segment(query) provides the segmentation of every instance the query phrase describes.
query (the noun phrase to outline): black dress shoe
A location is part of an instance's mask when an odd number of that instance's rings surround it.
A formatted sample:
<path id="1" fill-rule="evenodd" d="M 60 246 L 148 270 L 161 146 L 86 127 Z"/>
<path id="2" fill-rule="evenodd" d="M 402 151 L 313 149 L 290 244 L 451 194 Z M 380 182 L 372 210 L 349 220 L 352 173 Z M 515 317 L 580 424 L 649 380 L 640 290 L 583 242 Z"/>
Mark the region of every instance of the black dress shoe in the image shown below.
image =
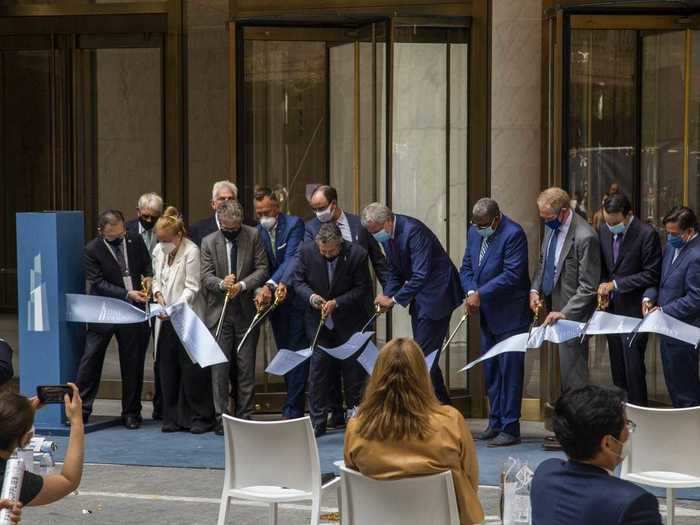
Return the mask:
<path id="1" fill-rule="evenodd" d="M 316 438 L 318 438 L 326 434 L 327 430 L 325 425 L 318 424 L 320 425 L 314 425 L 314 434 Z"/>
<path id="2" fill-rule="evenodd" d="M 328 422 L 327 426 L 330 428 L 336 428 L 334 429 L 343 428 L 346 426 L 345 414 L 342 412 L 336 412 L 331 415 Z"/>
<path id="3" fill-rule="evenodd" d="M 124 426 L 128 429 L 134 430 L 139 428 L 141 424 L 141 417 L 137 416 L 126 416 L 123 421 L 124 421 Z"/>
<path id="4" fill-rule="evenodd" d="M 182 429 L 177 424 L 173 423 L 164 423 L 161 428 L 162 433 L 168 433 L 177 432 Z"/>
<path id="5" fill-rule="evenodd" d="M 216 422 L 214 427 L 214 431 L 216 435 L 223 436 L 224 432 L 223 422 L 219 417 Z"/>
<path id="6" fill-rule="evenodd" d="M 486 430 L 476 435 L 476 439 L 479 440 L 490 440 L 495 438 L 501 433 L 500 430 L 493 429 L 493 428 L 489 426 Z"/>
<path id="7" fill-rule="evenodd" d="M 210 431 L 214 428 L 214 424 L 202 421 L 197 421 L 192 424 L 190 431 L 191 434 L 202 434 L 206 433 Z M 222 429 L 223 432 L 223 426 Z"/>
<path id="8" fill-rule="evenodd" d="M 504 432 L 500 432 L 495 438 L 488 442 L 487 446 L 490 448 L 500 447 L 504 447 L 516 445 L 521 443 L 521 439 L 519 436 L 517 437 Z"/>

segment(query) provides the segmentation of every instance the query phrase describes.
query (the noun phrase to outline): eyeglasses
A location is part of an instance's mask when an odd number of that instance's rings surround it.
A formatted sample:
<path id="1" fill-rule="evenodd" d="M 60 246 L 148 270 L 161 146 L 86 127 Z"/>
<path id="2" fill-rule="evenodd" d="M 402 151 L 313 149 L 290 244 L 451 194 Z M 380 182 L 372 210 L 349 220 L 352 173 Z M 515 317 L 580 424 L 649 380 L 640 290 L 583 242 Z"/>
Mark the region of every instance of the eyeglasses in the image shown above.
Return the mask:
<path id="1" fill-rule="evenodd" d="M 637 427 L 636 423 L 628 419 L 626 421 L 626 427 L 629 433 L 634 433 Z"/>

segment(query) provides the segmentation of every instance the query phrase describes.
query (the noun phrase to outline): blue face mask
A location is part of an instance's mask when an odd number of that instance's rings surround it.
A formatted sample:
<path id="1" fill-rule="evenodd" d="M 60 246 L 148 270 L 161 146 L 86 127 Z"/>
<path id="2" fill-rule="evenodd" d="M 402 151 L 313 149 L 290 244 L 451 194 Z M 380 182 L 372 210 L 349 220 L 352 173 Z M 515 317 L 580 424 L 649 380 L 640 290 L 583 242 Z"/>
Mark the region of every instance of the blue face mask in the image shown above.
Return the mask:
<path id="1" fill-rule="evenodd" d="M 680 235 L 668 234 L 667 239 L 668 244 L 675 249 L 679 249 L 683 247 L 685 244 L 685 242 Z"/>
<path id="2" fill-rule="evenodd" d="M 480 227 L 479 225 L 475 224 L 473 225 L 476 227 L 478 234 L 482 236 L 484 239 L 488 239 L 495 231 L 496 230 L 492 227 L 497 218 L 494 218 L 492 222 L 486 227 Z"/>
<path id="3" fill-rule="evenodd" d="M 545 221 L 544 222 L 545 226 L 553 230 L 557 230 L 562 225 L 561 221 L 557 218 L 551 220 Z"/>
<path id="4" fill-rule="evenodd" d="M 624 234 L 624 233 L 626 229 L 626 225 L 622 222 L 615 225 L 611 226 L 606 223 L 606 225 L 609 230 L 613 235 L 617 235 Z"/>
<path id="5" fill-rule="evenodd" d="M 381 243 L 389 241 L 391 239 L 391 235 L 383 229 L 382 229 L 377 232 L 372 234 L 376 241 Z"/>

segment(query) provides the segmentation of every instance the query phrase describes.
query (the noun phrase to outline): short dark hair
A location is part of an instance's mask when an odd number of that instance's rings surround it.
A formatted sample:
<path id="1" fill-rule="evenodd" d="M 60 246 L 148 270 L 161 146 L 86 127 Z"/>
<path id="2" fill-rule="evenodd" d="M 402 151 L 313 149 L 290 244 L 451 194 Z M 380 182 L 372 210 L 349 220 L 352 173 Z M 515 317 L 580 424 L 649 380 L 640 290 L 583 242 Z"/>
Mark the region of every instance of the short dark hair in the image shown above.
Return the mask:
<path id="1" fill-rule="evenodd" d="M 322 185 L 317 187 L 312 194 L 312 196 L 318 192 L 322 193 L 330 205 L 333 201 L 338 202 L 338 196 L 337 191 L 334 187 L 326 185 Z"/>
<path id="2" fill-rule="evenodd" d="M 677 223 L 679 227 L 683 230 L 690 228 L 694 228 L 697 229 L 697 217 L 694 211 L 687 207 L 680 207 L 676 206 L 670 210 L 668 214 L 663 219 L 663 224 L 672 223 Z"/>
<path id="3" fill-rule="evenodd" d="M 341 231 L 337 224 L 334 222 L 327 222 L 329 223 L 324 223 L 320 226 L 319 230 L 315 236 L 314 240 L 321 243 L 332 242 L 341 242 L 342 244 L 343 239 Z"/>
<path id="4" fill-rule="evenodd" d="M 8 390 L 5 390 L 0 393 L 0 450 L 12 452 L 10 450 L 17 446 L 19 439 L 25 434 L 30 431 L 34 421 L 34 410 L 28 398 Z"/>
<path id="5" fill-rule="evenodd" d="M 553 429 L 558 440 L 567 456 L 574 460 L 584 461 L 592 459 L 599 451 L 602 438 L 607 434 L 619 439 L 626 423 L 624 409 L 624 394 L 621 390 L 594 385 L 587 385 L 582 387 L 569 390 L 563 393 L 554 406 Z"/>
<path id="6" fill-rule="evenodd" d="M 278 203 L 278 198 L 276 193 L 272 189 L 268 187 L 257 187 L 254 194 L 254 199 L 257 201 L 261 201 L 266 197 Z"/>
<path id="7" fill-rule="evenodd" d="M 124 216 L 122 212 L 118 210 L 114 209 L 109 209 L 104 211 L 99 215 L 98 222 L 98 227 L 101 231 L 106 225 L 113 225 L 120 222 L 125 222 Z"/>
<path id="8" fill-rule="evenodd" d="M 631 210 L 631 204 L 627 196 L 623 193 L 614 193 L 607 197 L 604 202 L 603 207 L 605 211 L 610 214 L 615 213 L 622 213 L 625 217 Z"/>

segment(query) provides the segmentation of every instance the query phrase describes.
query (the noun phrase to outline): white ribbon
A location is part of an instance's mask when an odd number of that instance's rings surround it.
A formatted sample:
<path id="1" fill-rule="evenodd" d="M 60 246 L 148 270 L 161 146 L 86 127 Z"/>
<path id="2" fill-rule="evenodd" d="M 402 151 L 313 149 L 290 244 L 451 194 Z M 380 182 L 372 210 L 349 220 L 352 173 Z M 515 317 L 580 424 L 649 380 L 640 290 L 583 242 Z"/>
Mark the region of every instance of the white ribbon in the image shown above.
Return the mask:
<path id="1" fill-rule="evenodd" d="M 158 304 L 152 305 L 149 316 L 146 312 L 122 300 L 106 297 L 76 294 L 66 294 L 66 318 L 67 322 L 122 324 L 129 324 L 145 322 L 149 318 L 165 313 L 169 317 L 173 327 L 191 360 L 203 367 L 228 362 L 226 357 L 208 329 L 186 302 L 177 303 L 164 308 Z"/>
<path id="2" fill-rule="evenodd" d="M 696 346 L 700 340 L 700 328 L 691 325 L 674 318 L 660 310 L 656 310 L 646 316 L 644 320 L 639 327 L 638 332 L 647 333 L 655 333 L 670 337 L 687 343 Z"/>

